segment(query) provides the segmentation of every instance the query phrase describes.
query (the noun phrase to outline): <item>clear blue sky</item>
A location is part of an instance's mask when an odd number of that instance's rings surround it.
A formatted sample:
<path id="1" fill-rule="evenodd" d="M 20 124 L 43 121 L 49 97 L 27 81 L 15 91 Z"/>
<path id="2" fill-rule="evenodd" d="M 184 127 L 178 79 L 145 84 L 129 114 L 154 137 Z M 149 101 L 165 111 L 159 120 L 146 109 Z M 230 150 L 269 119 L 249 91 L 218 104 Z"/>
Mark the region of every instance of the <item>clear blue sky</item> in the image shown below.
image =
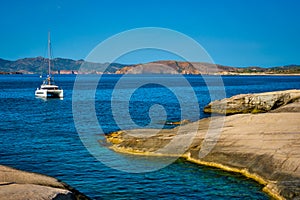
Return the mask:
<path id="1" fill-rule="evenodd" d="M 103 0 L 47 0 L 43 1 L 33 0 L 22 1 L 12 0 L 1 2 L 0 11 L 0 58 L 11 60 L 28 57 L 46 56 L 47 32 L 51 29 L 54 56 L 75 59 L 84 59 L 87 55 L 97 44 L 113 35 L 126 30 L 141 27 L 162 27 L 172 29 L 184 33 L 199 42 L 208 52 L 216 63 L 221 64 L 241 67 L 250 66 L 259 66 L 266 67 L 290 64 L 300 64 L 300 1 L 296 0 L 213 0 L 209 1 L 191 0 L 178 1 L 174 0 L 129 0 L 125 1 Z M 150 61 L 137 56 L 123 60 L 128 63 L 139 62 L 145 62 Z M 168 56 L 158 56 L 157 60 L 168 59 Z"/>

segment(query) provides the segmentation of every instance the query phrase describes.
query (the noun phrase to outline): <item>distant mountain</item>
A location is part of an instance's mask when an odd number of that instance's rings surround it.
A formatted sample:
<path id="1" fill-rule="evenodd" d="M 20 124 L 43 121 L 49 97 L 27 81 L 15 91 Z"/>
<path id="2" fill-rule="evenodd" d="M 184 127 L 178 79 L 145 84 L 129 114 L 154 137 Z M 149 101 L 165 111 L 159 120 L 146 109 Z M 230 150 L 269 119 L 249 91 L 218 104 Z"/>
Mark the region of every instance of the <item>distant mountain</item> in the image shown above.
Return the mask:
<path id="1" fill-rule="evenodd" d="M 99 73 L 109 65 L 105 73 L 113 73 L 126 65 L 115 63 L 98 63 L 86 62 L 83 60 L 76 60 L 61 58 L 56 58 L 51 60 L 51 71 L 54 73 L 60 73 L 64 74 L 77 73 L 82 65 L 84 66 L 80 73 Z M 0 72 L 12 73 L 13 72 L 18 72 L 26 74 L 39 74 L 44 73 L 44 74 L 48 73 L 48 59 L 41 57 L 37 57 L 35 58 L 27 58 L 19 59 L 15 61 L 11 61 L 0 59 Z"/>
<path id="2" fill-rule="evenodd" d="M 171 60 L 167 61 L 158 61 L 142 64 L 127 65 L 116 63 L 98 63 L 86 62 L 83 60 L 76 60 L 61 58 L 56 58 L 50 61 L 52 64 L 51 69 L 53 73 L 68 74 L 78 74 L 76 73 L 85 74 L 100 74 L 104 72 L 106 74 L 146 74 L 144 73 L 153 74 L 259 74 L 263 73 L 268 74 L 300 74 L 300 65 L 290 65 L 267 68 L 264 68 L 255 66 L 243 68 L 220 65 L 216 65 L 208 63 L 198 62 L 191 62 L 175 61 Z M 37 57 L 35 58 L 29 58 L 19 59 L 15 61 L 0 59 L 0 73 L 13 73 L 36 74 L 47 73 L 48 67 L 48 58 Z"/>

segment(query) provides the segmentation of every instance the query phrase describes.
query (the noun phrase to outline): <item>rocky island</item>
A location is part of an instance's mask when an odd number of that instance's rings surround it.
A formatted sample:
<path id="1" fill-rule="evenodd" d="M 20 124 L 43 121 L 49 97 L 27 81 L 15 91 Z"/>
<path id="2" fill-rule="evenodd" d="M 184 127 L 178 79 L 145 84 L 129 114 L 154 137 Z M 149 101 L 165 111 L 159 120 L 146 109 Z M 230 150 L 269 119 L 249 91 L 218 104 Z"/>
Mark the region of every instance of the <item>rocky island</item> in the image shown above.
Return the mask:
<path id="1" fill-rule="evenodd" d="M 0 199 L 11 200 L 22 200 L 26 199 L 43 200 L 50 200 L 54 199 L 59 200 L 89 200 L 89 198 L 75 189 L 64 183 L 54 178 L 40 174 L 27 172 L 11 168 L 6 166 L 0 165 Z"/>
<path id="2" fill-rule="evenodd" d="M 201 74 L 220 75 L 276 75 L 300 75 L 300 65 L 294 65 L 296 64 L 264 68 L 256 66 L 242 67 L 230 66 L 201 62 L 193 62 L 170 60 L 162 60 L 146 63 L 132 64 L 110 63 L 97 63 L 85 61 L 81 59 L 79 60 L 75 60 L 63 58 L 55 58 L 51 60 L 55 67 L 52 69 L 52 73 L 61 74 L 132 74 L 192 74 L 197 75 Z M 46 73 L 48 63 L 48 59 L 40 56 L 41 57 L 29 58 L 24 58 L 12 61 L 10 60 L 0 59 L 0 74 L 37 74 Z"/>
<path id="3" fill-rule="evenodd" d="M 173 152 L 162 153 L 158 151 L 168 144 L 176 135 L 180 127 L 184 127 L 184 131 L 179 134 L 185 135 L 185 138 L 192 137 L 192 142 L 185 153 L 181 155 L 173 154 L 173 156 L 179 156 L 185 158 L 189 161 L 200 164 L 220 168 L 224 170 L 240 173 L 255 180 L 264 186 L 263 190 L 275 199 L 300 199 L 300 193 L 300 99 L 300 90 L 290 90 L 267 93 L 240 95 L 212 103 L 206 108 L 206 112 L 213 112 L 231 114 L 225 117 L 219 122 L 224 124 L 214 146 L 205 156 L 201 156 L 201 153 L 208 129 L 214 130 L 214 125 L 209 124 L 211 121 L 222 117 L 207 118 L 191 123 L 179 126 L 173 129 L 164 129 L 159 131 L 159 133 L 150 137 L 146 135 L 152 131 L 146 129 L 134 130 L 123 130 L 109 134 L 106 138 L 107 142 L 111 144 L 110 148 L 117 152 L 141 155 L 162 156 L 166 155 L 170 156 Z M 194 135 L 188 130 L 196 124 L 198 128 L 196 135 Z M 238 111 L 235 113 L 247 113 L 245 114 L 236 114 L 232 111 L 233 107 Z M 181 145 L 182 140 L 178 140 L 178 146 Z M 230 111 L 228 113 L 227 106 Z"/>

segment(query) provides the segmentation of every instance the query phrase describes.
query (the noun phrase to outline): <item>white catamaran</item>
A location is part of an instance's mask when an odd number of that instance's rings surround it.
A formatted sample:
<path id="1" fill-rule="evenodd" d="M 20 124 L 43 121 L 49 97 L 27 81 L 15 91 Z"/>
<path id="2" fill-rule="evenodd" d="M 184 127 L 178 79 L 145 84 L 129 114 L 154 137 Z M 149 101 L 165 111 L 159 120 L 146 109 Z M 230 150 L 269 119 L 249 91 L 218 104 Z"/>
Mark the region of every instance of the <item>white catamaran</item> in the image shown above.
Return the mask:
<path id="1" fill-rule="evenodd" d="M 36 89 L 35 94 L 36 97 L 49 98 L 63 98 L 63 90 L 56 85 L 52 76 L 51 75 L 51 48 L 50 31 L 48 34 L 48 57 L 49 55 L 48 62 L 48 73 L 47 78 L 42 82 L 44 83 L 40 86 L 41 87 Z"/>

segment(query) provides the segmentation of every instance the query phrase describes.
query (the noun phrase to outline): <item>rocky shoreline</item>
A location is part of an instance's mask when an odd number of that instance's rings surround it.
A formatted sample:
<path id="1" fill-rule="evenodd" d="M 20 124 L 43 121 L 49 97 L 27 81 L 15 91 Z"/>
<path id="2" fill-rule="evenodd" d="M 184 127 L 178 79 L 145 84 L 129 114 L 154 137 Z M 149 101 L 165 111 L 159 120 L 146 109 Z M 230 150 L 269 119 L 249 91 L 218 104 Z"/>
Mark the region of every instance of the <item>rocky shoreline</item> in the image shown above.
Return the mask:
<path id="1" fill-rule="evenodd" d="M 75 189 L 68 185 L 54 178 L 40 174 L 27 172 L 19 170 L 6 166 L 0 165 L 0 199 L 13 200 L 35 199 L 36 200 L 50 200 L 54 199 L 65 200 L 89 200 L 89 198 Z"/>
<path id="2" fill-rule="evenodd" d="M 216 101 L 212 102 L 204 108 L 204 112 L 209 113 L 214 113 L 230 115 L 230 114 L 253 113 L 262 113 L 271 111 L 291 103 L 300 99 L 300 90 L 287 90 L 285 91 L 267 92 L 263 93 L 251 94 L 242 94 Z"/>
<path id="3" fill-rule="evenodd" d="M 231 105 L 235 104 L 245 106 L 245 96 L 248 103 L 252 101 L 248 99 L 260 99 L 259 103 L 255 103 L 256 107 L 256 113 L 263 112 L 267 113 L 254 114 L 250 109 L 246 108 L 248 114 L 237 114 L 224 117 L 220 117 L 208 118 L 174 128 L 170 130 L 160 130 L 158 134 L 149 137 L 149 132 L 158 131 L 149 129 L 135 130 L 123 130 L 109 134 L 106 138 L 107 142 L 111 144 L 110 148 L 118 152 L 141 155 L 162 156 L 179 156 L 185 158 L 189 161 L 203 165 L 217 167 L 229 171 L 237 172 L 255 180 L 264 186 L 263 190 L 275 199 L 300 199 L 300 111 L 299 90 L 290 90 L 277 92 L 235 96 L 230 99 L 222 100 L 222 105 L 226 104 Z M 162 152 L 158 150 L 163 148 L 172 141 L 178 132 L 179 127 L 185 129 L 179 133 L 185 138 L 193 137 L 191 145 L 187 149 L 185 153 L 181 155 L 176 154 L 176 151 Z M 223 124 L 220 134 L 211 138 L 207 137 L 208 130 L 215 130 L 222 122 Z M 206 143 L 215 143 L 211 149 L 202 157 L 202 153 Z M 179 139 L 176 146 L 185 145 L 185 141 Z M 197 126 L 197 135 L 192 134 L 190 130 Z M 210 122 L 220 120 L 218 124 Z M 212 112 L 216 111 L 211 109 Z"/>

